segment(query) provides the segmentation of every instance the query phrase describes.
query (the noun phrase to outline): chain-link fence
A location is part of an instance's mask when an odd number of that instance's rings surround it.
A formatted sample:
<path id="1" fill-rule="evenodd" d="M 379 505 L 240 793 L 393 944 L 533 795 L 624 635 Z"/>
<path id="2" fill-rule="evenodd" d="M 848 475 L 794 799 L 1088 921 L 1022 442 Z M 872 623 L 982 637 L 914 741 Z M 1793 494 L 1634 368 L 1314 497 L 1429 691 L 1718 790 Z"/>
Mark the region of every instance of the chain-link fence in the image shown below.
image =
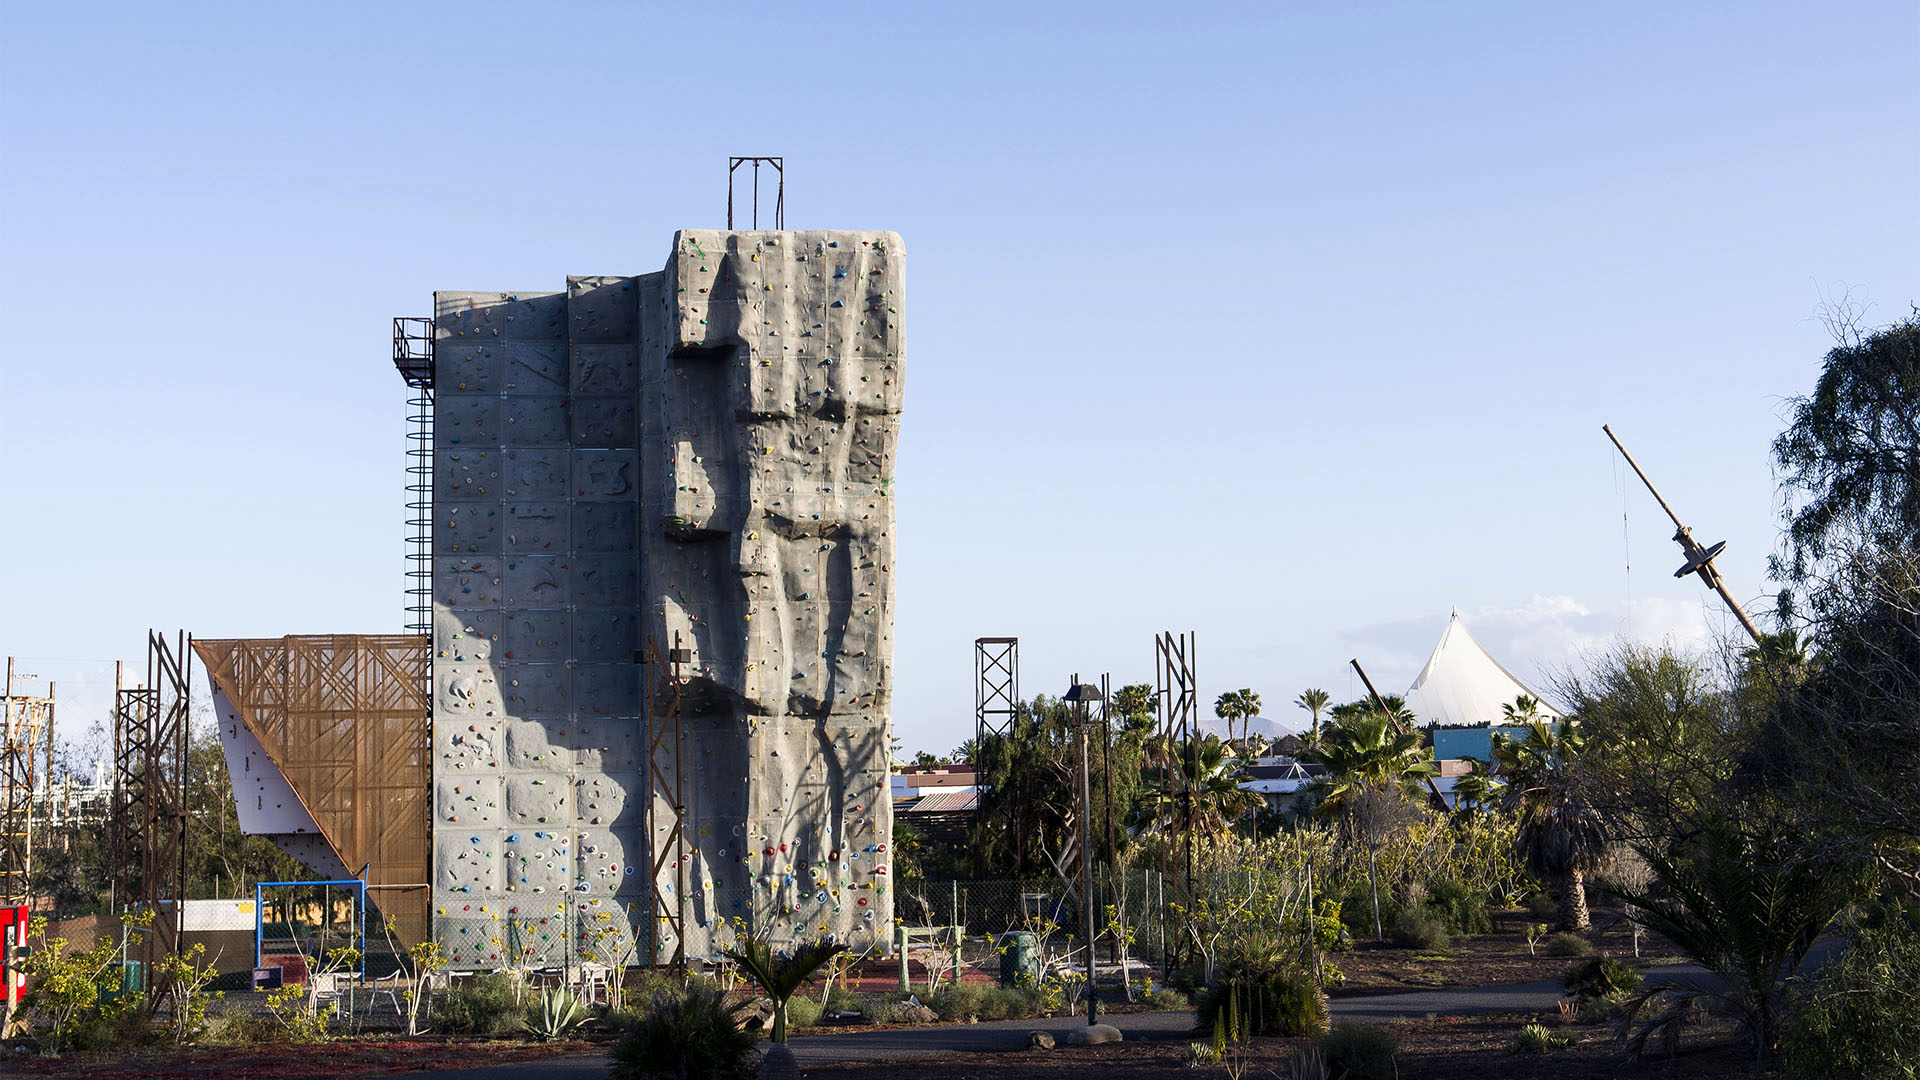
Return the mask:
<path id="1" fill-rule="evenodd" d="M 1117 984 L 1123 970 L 1128 981 L 1158 980 L 1183 965 L 1220 950 L 1223 942 L 1254 940 L 1277 947 L 1303 947 L 1314 881 L 1306 865 L 1197 873 L 1190 880 L 1149 870 L 1096 868 L 1093 878 L 1095 978 L 1104 985 Z M 1007 955 L 1013 948 L 1032 949 L 1034 973 L 1076 976 L 1086 963 L 1081 884 L 1077 876 L 1022 880 L 936 881 L 902 889 L 895 902 L 901 926 L 960 927 L 963 934 L 961 978 L 1000 979 L 1015 966 Z M 930 944 L 909 958 L 914 980 L 924 983 L 950 960 L 932 954 Z"/>
<path id="2" fill-rule="evenodd" d="M 1085 917 L 1079 880 L 1047 879 L 931 882 L 901 889 L 896 897 L 896 916 L 902 926 L 962 928 L 961 978 L 996 979 L 1019 962 L 1032 964 L 1030 974 L 1079 969 L 1085 963 Z M 1133 981 L 1151 977 L 1162 968 L 1168 947 L 1163 878 L 1149 870 L 1113 870 L 1102 867 L 1094 875 L 1095 972 L 1102 982 L 1117 981 L 1123 969 Z M 947 961 L 937 957 L 913 955 L 909 966 L 913 980 L 925 982 Z M 1008 954 L 1017 949 L 1022 956 L 1010 959 Z M 1032 961 L 1023 959 L 1030 948 Z"/>

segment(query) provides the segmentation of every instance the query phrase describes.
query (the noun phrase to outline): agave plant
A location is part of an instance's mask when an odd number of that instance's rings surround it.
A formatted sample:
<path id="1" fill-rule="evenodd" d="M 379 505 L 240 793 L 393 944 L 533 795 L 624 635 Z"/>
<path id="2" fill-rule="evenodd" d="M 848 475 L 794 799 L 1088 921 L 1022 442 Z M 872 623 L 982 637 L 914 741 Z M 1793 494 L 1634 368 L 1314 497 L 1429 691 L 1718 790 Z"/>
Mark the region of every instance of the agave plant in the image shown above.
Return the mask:
<path id="1" fill-rule="evenodd" d="M 523 1025 L 526 1031 L 539 1041 L 551 1041 L 565 1037 L 576 1029 L 592 1022 L 584 1004 L 566 988 L 545 988 L 541 992 L 538 1008 L 529 1022 Z"/>

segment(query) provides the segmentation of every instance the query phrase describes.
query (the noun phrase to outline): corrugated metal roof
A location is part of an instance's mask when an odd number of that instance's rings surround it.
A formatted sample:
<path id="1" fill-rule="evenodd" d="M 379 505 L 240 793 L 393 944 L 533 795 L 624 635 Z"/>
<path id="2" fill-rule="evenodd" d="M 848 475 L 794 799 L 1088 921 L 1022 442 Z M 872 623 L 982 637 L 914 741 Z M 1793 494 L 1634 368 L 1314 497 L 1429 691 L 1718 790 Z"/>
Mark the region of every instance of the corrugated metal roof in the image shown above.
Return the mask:
<path id="1" fill-rule="evenodd" d="M 977 807 L 978 791 L 942 791 L 932 793 L 920 798 L 909 805 L 896 806 L 897 812 L 910 813 L 942 813 L 971 812 Z"/>

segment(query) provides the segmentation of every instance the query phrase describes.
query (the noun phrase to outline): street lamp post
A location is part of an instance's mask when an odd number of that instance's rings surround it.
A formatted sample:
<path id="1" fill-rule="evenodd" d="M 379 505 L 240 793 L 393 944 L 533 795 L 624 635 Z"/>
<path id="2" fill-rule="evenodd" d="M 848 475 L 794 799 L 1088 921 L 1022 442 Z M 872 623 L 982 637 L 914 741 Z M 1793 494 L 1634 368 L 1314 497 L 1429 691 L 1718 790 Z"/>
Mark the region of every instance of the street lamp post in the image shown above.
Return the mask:
<path id="1" fill-rule="evenodd" d="M 1087 732 L 1090 703 L 1105 700 L 1098 686 L 1080 683 L 1076 672 L 1071 687 L 1063 699 L 1073 705 L 1080 774 L 1080 840 L 1083 877 L 1082 900 L 1084 940 L 1086 952 L 1087 1016 L 1089 1026 L 1097 1023 L 1097 999 L 1095 991 L 1095 925 L 1091 851 L 1091 810 L 1089 753 Z"/>

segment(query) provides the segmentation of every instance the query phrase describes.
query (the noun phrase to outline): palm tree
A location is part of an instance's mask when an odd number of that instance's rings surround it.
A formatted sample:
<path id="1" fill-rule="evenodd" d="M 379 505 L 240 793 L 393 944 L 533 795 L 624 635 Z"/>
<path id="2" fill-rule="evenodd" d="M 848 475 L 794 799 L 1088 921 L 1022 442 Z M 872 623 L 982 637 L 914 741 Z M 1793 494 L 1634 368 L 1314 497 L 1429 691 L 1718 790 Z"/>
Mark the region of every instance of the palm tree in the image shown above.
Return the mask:
<path id="1" fill-rule="evenodd" d="M 1302 692 L 1295 701 L 1297 706 L 1310 712 L 1311 718 L 1310 741 L 1317 740 L 1320 727 L 1320 717 L 1330 704 L 1330 695 L 1322 689 L 1311 688 Z"/>
<path id="2" fill-rule="evenodd" d="M 1745 668 L 1749 677 L 1764 674 L 1773 686 L 1796 686 L 1806 681 L 1817 665 L 1795 628 L 1789 626 L 1772 633 L 1763 633 L 1754 647 L 1744 653 Z"/>
<path id="3" fill-rule="evenodd" d="M 1469 772 L 1456 779 L 1454 789 L 1457 807 L 1468 810 L 1488 810 L 1501 801 L 1506 785 L 1493 774 L 1488 763 L 1470 757 Z"/>
<path id="4" fill-rule="evenodd" d="M 1227 739 L 1233 740 L 1233 722 L 1237 719 L 1243 722 L 1241 738 L 1243 742 L 1247 736 L 1246 722 L 1258 713 L 1261 702 L 1258 694 L 1249 688 L 1243 688 L 1235 691 L 1224 692 L 1216 699 L 1215 708 L 1216 715 L 1227 722 Z"/>
<path id="5" fill-rule="evenodd" d="M 1540 705 L 1537 699 L 1523 693 L 1517 696 L 1512 704 L 1503 703 L 1501 707 L 1504 721 L 1507 726 L 1523 726 L 1536 722 L 1539 718 Z"/>
<path id="6" fill-rule="evenodd" d="M 1846 884 L 1816 863 L 1794 856 L 1781 836 L 1764 826 L 1749 835 L 1725 821 L 1715 821 L 1675 852 L 1665 853 L 1650 847 L 1637 848 L 1662 888 L 1656 893 L 1622 890 L 1618 895 L 1639 910 L 1646 924 L 1716 976 L 1713 983 L 1679 982 L 1646 987 L 1625 1002 L 1621 1029 L 1629 1055 L 1638 1058 L 1652 1037 L 1661 1035 L 1670 1051 L 1682 1027 L 1703 1012 L 1730 1017 L 1745 1032 L 1760 1061 L 1777 1051 L 1788 1010 L 1790 980 L 1815 941 L 1849 900 Z"/>
<path id="7" fill-rule="evenodd" d="M 1408 797 L 1417 795 L 1423 782 L 1435 774 L 1438 768 L 1413 731 L 1397 731 L 1389 714 L 1374 710 L 1349 714 L 1326 728 L 1315 755 L 1329 770 L 1313 784 L 1323 794 L 1319 813 L 1341 816 L 1346 827 L 1367 846 L 1369 877 L 1377 939 L 1383 937 L 1378 897 L 1377 853 L 1384 840 L 1407 818 L 1416 813 Z"/>
<path id="8" fill-rule="evenodd" d="M 1585 875 L 1603 859 L 1608 841 L 1602 814 L 1576 790 L 1570 767 L 1586 746 L 1576 721 L 1563 720 L 1557 728 L 1537 718 L 1537 708 L 1525 708 L 1531 700 L 1522 695 L 1514 707 L 1502 706 L 1511 717 L 1536 716 L 1525 724 L 1525 734 L 1517 739 L 1495 732 L 1492 753 L 1495 767 L 1505 782 L 1504 804 L 1519 815 L 1516 850 L 1534 873 L 1560 883 L 1561 894 L 1557 930 L 1587 931 L 1591 924 L 1585 897 Z"/>
<path id="9" fill-rule="evenodd" d="M 1257 807 L 1261 797 L 1239 787 L 1242 764 L 1231 754 L 1224 740 L 1211 736 L 1180 741 L 1158 735 L 1147 743 L 1147 763 L 1143 769 L 1144 791 L 1128 819 L 1129 830 L 1136 836 L 1149 831 L 1177 833 L 1191 829 L 1194 833 L 1216 838 L 1226 833 L 1231 823 Z"/>
<path id="10" fill-rule="evenodd" d="M 1314 755 L 1329 770 L 1320 785 L 1325 794 L 1321 806 L 1322 813 L 1338 813 L 1343 799 L 1361 791 L 1384 787 L 1395 788 L 1406 794 L 1417 795 L 1424 781 L 1438 772 L 1437 766 L 1421 745 L 1417 732 L 1396 732 L 1388 716 L 1377 709 L 1353 714 L 1327 726 Z"/>
<path id="11" fill-rule="evenodd" d="M 787 1004 L 798 989 L 838 954 L 849 950 L 847 945 L 822 941 L 797 946 L 785 957 L 776 956 L 770 942 L 755 937 L 741 942 L 738 950 L 724 953 L 773 1001 L 774 1011 L 771 1038 L 774 1045 L 763 1062 L 759 1075 L 765 1080 L 777 1080 L 798 1075 L 797 1063 L 787 1046 Z"/>
<path id="12" fill-rule="evenodd" d="M 1128 684 L 1115 690 L 1110 704 L 1113 714 L 1120 722 L 1121 730 L 1146 732 L 1156 728 L 1156 708 L 1158 704 L 1158 694 L 1151 684 Z"/>

